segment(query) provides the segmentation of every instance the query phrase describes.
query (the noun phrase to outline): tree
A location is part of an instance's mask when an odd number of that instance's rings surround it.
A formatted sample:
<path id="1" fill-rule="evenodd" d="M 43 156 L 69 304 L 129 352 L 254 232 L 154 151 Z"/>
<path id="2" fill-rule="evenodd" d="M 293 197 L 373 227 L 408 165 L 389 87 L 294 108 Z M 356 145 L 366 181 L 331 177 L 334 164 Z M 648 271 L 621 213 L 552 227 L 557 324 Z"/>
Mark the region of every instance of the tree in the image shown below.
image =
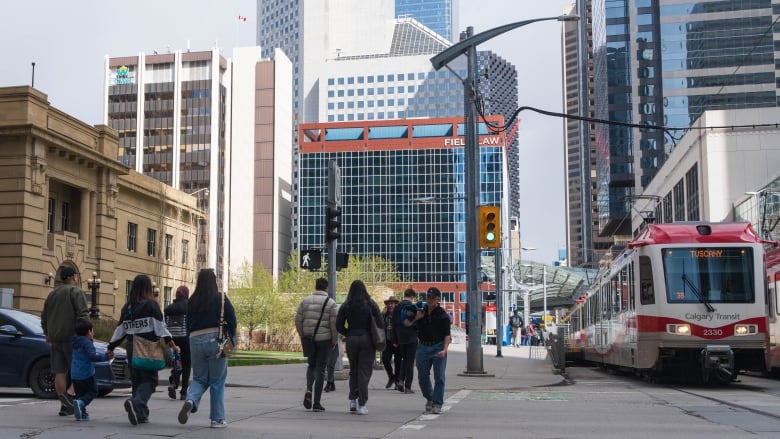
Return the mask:
<path id="1" fill-rule="evenodd" d="M 285 325 L 285 314 L 278 311 L 285 307 L 275 290 L 273 277 L 262 264 L 252 266 L 246 261 L 230 279 L 229 295 L 234 306 L 238 323 L 247 329 L 250 349 L 251 347 L 253 331 L 263 326 L 267 329 L 266 333 L 276 331 Z"/>

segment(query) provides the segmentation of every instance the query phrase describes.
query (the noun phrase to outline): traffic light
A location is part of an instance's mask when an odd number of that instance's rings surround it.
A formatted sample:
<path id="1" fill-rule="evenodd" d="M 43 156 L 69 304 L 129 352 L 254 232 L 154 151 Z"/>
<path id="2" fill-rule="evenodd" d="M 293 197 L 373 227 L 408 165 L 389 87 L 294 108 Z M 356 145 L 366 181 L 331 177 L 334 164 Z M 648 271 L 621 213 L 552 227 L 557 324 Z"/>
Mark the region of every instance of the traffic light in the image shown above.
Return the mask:
<path id="1" fill-rule="evenodd" d="M 479 206 L 479 239 L 480 247 L 487 248 L 500 248 L 500 206 Z"/>
<path id="2" fill-rule="evenodd" d="M 338 206 L 334 206 L 328 205 L 326 208 L 325 231 L 325 237 L 327 242 L 338 240 L 340 237 L 340 221 L 341 211 Z"/>
<path id="3" fill-rule="evenodd" d="M 321 250 L 317 249 L 310 249 L 308 250 L 303 250 L 300 254 L 300 268 L 310 270 L 319 270 L 321 267 Z"/>

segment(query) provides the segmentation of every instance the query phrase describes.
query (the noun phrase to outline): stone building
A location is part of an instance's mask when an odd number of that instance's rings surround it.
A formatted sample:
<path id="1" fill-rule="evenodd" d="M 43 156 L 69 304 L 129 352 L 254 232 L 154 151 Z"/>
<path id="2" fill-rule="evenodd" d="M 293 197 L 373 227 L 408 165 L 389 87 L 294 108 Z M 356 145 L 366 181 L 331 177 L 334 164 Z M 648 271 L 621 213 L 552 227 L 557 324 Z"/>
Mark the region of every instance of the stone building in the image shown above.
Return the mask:
<path id="1" fill-rule="evenodd" d="M 88 303 L 95 303 L 100 316 L 116 318 L 135 274 L 148 274 L 160 291 L 161 306 L 170 300 L 171 291 L 182 283 L 194 287 L 197 247 L 201 239 L 199 226 L 203 213 L 196 206 L 195 198 L 151 178 L 136 173 L 116 160 L 118 140 L 117 133 L 105 125 L 90 126 L 52 107 L 43 92 L 26 86 L 0 88 L 0 288 L 12 297 L 12 307 L 36 313 L 40 312 L 48 292 L 58 283 L 60 267 L 73 266 L 81 275 L 82 288 L 87 292 Z M 96 295 L 92 294 L 88 284 L 94 274 L 101 282 Z"/>

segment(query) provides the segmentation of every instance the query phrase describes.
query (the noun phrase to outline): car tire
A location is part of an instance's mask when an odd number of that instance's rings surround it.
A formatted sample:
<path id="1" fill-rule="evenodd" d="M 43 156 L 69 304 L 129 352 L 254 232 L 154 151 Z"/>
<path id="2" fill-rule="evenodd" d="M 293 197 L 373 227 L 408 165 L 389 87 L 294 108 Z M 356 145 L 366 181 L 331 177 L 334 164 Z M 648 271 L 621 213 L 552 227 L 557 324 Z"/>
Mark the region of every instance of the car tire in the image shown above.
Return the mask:
<path id="1" fill-rule="evenodd" d="M 50 360 L 47 358 L 43 358 L 34 363 L 30 370 L 28 381 L 30 387 L 37 398 L 56 398 L 56 391 L 54 383 L 54 374 L 51 373 Z"/>

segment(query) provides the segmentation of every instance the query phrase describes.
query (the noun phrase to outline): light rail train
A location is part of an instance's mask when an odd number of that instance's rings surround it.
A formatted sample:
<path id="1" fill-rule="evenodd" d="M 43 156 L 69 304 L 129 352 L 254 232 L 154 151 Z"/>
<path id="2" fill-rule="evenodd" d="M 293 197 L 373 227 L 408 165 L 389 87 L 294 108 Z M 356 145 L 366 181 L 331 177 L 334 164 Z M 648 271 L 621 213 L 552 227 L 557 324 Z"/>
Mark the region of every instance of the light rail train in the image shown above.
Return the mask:
<path id="1" fill-rule="evenodd" d="M 741 370 L 766 371 L 769 363 L 769 343 L 764 244 L 768 243 L 757 236 L 749 223 L 695 223 L 649 224 L 596 280 L 564 317 L 568 323 L 567 360 L 577 359 L 654 378 L 684 377 L 703 382 L 729 383 Z"/>

